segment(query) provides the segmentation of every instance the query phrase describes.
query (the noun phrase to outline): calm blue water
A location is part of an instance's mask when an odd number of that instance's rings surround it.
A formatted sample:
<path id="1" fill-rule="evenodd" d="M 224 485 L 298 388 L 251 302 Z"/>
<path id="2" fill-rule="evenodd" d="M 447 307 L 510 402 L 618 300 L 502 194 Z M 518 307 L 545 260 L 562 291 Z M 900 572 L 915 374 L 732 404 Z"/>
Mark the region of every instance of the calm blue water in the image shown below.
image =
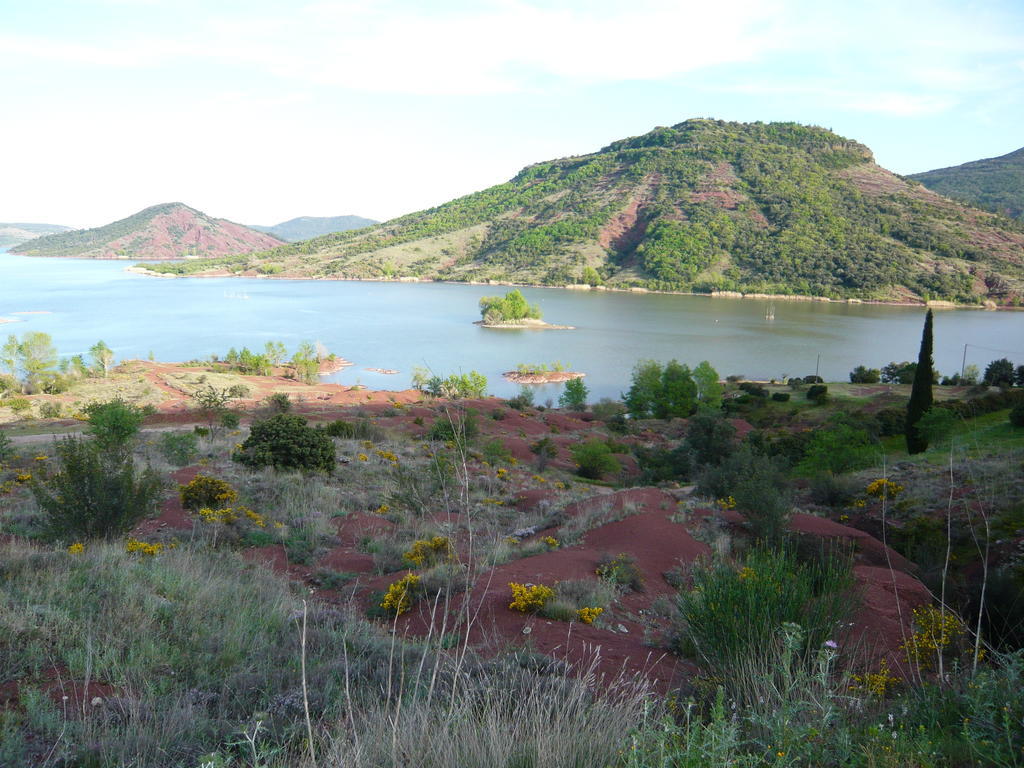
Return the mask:
<path id="1" fill-rule="evenodd" d="M 120 359 L 147 357 L 171 361 L 225 353 L 231 346 L 261 349 L 266 340 L 281 340 L 292 350 L 302 340 L 318 341 L 355 364 L 331 380 L 383 389 L 407 388 L 413 366 L 425 366 L 440 374 L 476 369 L 488 376 L 492 393 L 506 396 L 518 390 L 499 376 L 519 363 L 561 361 L 586 374 L 592 399 L 618 396 L 628 385 L 631 369 L 639 358 L 676 359 L 693 365 L 707 358 L 721 374 L 738 373 L 757 379 L 814 373 L 819 354 L 821 376 L 842 381 L 856 364 L 878 367 L 891 360 L 916 359 L 924 312 L 919 308 L 792 302 L 775 302 L 775 321 L 765 320 L 767 301 L 540 289 L 522 289 L 529 301 L 539 303 L 548 322 L 577 326 L 574 331 L 498 331 L 477 327 L 479 297 L 503 293 L 508 288 L 464 285 L 248 279 L 160 279 L 125 273 L 126 262 L 27 258 L 0 251 L 0 316 L 18 321 L 0 326 L 0 333 L 48 332 L 63 355 L 83 354 L 98 338 L 107 341 Z M 959 371 L 966 342 L 968 362 L 982 366 L 1001 356 L 1024 364 L 1024 312 L 936 311 L 935 362 L 941 372 Z M 537 388 L 537 403 L 560 394 L 561 384 Z M 367 366 L 400 370 L 395 377 L 367 372 Z"/>

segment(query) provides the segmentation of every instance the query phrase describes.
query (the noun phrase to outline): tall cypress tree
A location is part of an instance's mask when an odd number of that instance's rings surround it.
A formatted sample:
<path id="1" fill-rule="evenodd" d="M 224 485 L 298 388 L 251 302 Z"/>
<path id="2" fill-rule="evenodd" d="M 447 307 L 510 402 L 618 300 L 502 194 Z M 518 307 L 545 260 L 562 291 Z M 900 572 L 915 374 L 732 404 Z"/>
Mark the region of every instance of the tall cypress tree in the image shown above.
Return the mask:
<path id="1" fill-rule="evenodd" d="M 932 407 L 933 401 L 932 385 L 933 379 L 933 363 L 932 359 L 933 341 L 933 333 L 932 329 L 933 317 L 932 310 L 927 310 L 921 344 L 906 417 L 906 440 L 908 453 L 913 454 L 924 452 L 928 446 L 928 440 L 917 428 L 918 423 L 923 415 Z"/>

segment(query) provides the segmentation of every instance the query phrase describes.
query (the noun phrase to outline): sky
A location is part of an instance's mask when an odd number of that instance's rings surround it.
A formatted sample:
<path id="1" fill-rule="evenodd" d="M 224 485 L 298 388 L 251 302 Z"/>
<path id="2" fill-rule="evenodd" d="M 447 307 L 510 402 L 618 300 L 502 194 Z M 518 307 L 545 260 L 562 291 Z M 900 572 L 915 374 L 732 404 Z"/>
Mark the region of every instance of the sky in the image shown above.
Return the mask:
<path id="1" fill-rule="evenodd" d="M 382 220 L 438 204 L 509 179 L 529 163 L 596 151 L 612 141 L 696 116 L 745 121 L 785 120 L 824 126 L 871 147 L 878 163 L 902 175 L 1007 153 L 1024 146 L 1024 1 L 886 0 L 573 1 L 501 0 L 378 0 L 305 2 L 301 0 L 0 0 L 0 221 L 98 226 L 158 203 L 180 201 L 218 217 L 265 226 L 299 216 L 361 215 Z"/>

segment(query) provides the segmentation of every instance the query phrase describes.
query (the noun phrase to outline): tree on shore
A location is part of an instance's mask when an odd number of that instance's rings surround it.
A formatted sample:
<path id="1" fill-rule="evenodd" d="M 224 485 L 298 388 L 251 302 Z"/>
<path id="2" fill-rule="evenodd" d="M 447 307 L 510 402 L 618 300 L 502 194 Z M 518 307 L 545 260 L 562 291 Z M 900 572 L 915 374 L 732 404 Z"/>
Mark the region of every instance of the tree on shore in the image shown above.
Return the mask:
<path id="1" fill-rule="evenodd" d="M 102 369 L 104 378 L 108 377 L 110 367 L 114 358 L 114 354 L 110 347 L 102 340 L 100 340 L 90 348 L 89 353 L 96 365 Z"/>
<path id="2" fill-rule="evenodd" d="M 696 398 L 699 404 L 705 408 L 717 409 L 722 406 L 723 388 L 720 382 L 718 373 L 706 359 L 693 370 L 692 375 L 697 388 Z"/>
<path id="3" fill-rule="evenodd" d="M 915 454 L 924 452 L 928 446 L 928 439 L 917 426 L 924 414 L 932 407 L 933 401 L 932 384 L 933 316 L 932 310 L 927 311 L 917 365 L 914 375 L 911 394 L 908 406 L 906 422 L 906 440 L 908 453 Z"/>

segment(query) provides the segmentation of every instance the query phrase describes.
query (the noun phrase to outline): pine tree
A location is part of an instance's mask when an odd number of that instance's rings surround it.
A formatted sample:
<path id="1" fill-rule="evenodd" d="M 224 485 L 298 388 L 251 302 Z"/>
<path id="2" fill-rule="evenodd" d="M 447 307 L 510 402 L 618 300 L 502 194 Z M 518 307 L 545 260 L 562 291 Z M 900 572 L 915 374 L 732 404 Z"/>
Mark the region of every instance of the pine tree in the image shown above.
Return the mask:
<path id="1" fill-rule="evenodd" d="M 929 309 L 926 315 L 919 355 L 908 406 L 906 422 L 906 438 L 908 454 L 924 453 L 928 446 L 928 440 L 920 431 L 917 425 L 923 415 L 932 407 L 933 401 L 932 385 L 933 377 L 933 363 L 932 359 L 933 339 L 932 325 L 933 321 L 933 312 Z"/>

